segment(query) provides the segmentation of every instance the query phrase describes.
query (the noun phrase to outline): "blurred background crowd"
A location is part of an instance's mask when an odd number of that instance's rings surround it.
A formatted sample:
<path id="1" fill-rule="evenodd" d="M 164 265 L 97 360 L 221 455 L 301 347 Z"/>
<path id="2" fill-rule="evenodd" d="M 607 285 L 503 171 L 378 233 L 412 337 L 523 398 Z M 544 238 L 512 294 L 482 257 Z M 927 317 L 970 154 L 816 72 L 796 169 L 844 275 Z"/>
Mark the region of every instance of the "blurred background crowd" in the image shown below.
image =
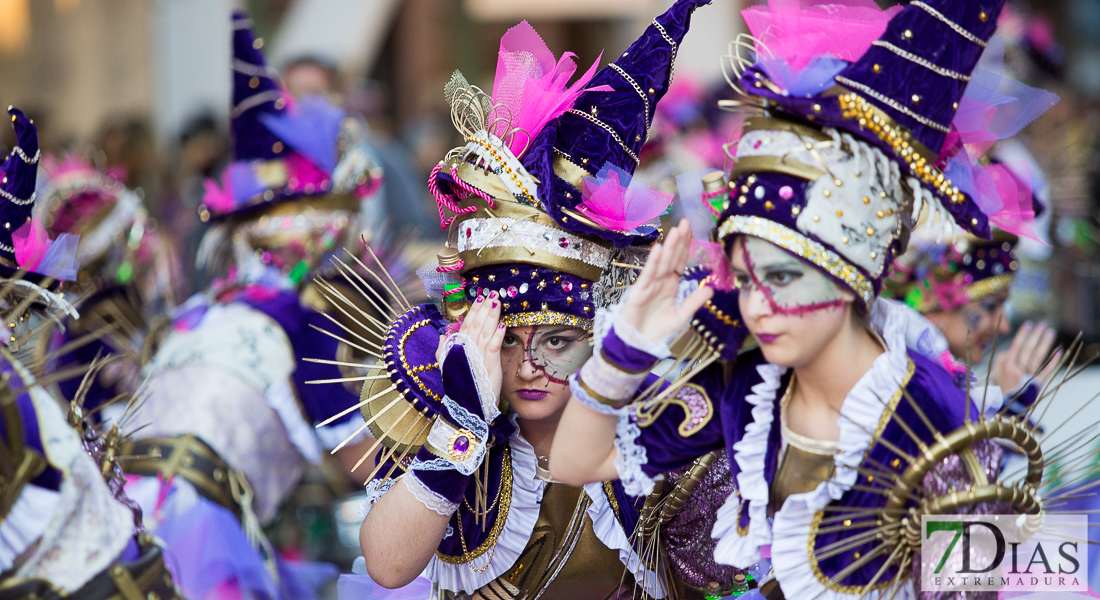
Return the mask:
<path id="1" fill-rule="evenodd" d="M 37 123 L 44 153 L 78 152 L 102 167 L 115 168 L 142 199 L 172 251 L 168 274 L 176 305 L 208 283 L 192 265 L 207 224 L 200 209 L 205 179 L 217 176 L 229 162 L 230 10 L 242 7 L 252 16 L 268 57 L 293 95 L 324 94 L 362 116 L 370 126 L 371 143 L 385 176 L 381 195 L 363 210 L 373 227 L 412 233 L 413 242 L 432 249 L 441 238 L 435 206 L 424 181 L 437 159 L 460 143 L 441 90 L 456 68 L 474 83 L 490 90 L 501 34 L 523 18 L 531 22 L 556 54 L 571 49 L 585 66 L 601 56 L 601 67 L 625 48 L 670 0 L 0 0 L 0 104 L 21 106 Z M 1083 332 L 1086 356 L 1100 352 L 1100 144 L 1100 0 L 1033 0 L 1010 3 L 1000 24 L 1009 66 L 1017 78 L 1059 94 L 1060 102 L 1027 128 L 1020 140 L 1044 176 L 1037 193 L 1049 209 L 1041 217 L 1039 234 L 1047 244 L 1022 239 L 1020 265 L 1007 312 L 1014 323 L 1045 319 L 1066 339 Z M 746 29 L 739 13 L 751 0 L 717 0 L 678 51 L 674 86 L 660 106 L 651 141 L 643 148 L 638 177 L 651 186 L 675 192 L 675 175 L 699 169 L 729 167 L 724 147 L 740 123 L 717 108 L 717 100 L 733 97 L 718 64 L 730 41 Z M 357 554 L 358 500 L 346 500 L 355 487 L 348 479 L 320 468 L 308 476 L 273 528 L 282 552 L 347 565 Z M 0 135 L 0 153 L 6 154 L 13 143 L 7 128 Z"/>

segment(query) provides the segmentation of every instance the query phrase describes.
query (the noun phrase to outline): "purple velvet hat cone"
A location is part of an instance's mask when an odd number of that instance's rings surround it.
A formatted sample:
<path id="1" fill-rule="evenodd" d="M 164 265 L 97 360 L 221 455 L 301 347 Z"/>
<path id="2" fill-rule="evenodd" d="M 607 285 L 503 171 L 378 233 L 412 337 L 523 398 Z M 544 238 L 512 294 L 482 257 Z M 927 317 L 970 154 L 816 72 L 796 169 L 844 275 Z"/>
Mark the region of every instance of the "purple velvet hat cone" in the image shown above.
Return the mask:
<path id="1" fill-rule="evenodd" d="M 977 236 L 990 236 L 989 216 L 941 171 L 939 155 L 969 80 L 988 41 L 994 33 L 1004 0 L 985 0 L 976 3 L 930 0 L 910 3 L 890 20 L 884 34 L 855 62 L 841 70 L 834 78 L 836 85 L 819 94 L 796 95 L 775 86 L 759 63 L 742 73 L 740 83 L 747 92 L 766 100 L 769 110 L 810 122 L 819 127 L 832 127 L 857 135 L 899 163 L 904 176 L 915 176 L 929 192 L 936 196 L 958 225 Z"/>
<path id="2" fill-rule="evenodd" d="M 594 176 L 607 163 L 632 175 L 638 165 L 638 153 L 648 137 L 652 119 L 658 103 L 671 85 L 678 47 L 688 31 L 692 14 L 699 6 L 709 4 L 710 0 L 678 0 L 668 11 L 657 17 L 636 41 L 611 64 L 597 72 L 587 87 L 610 86 L 615 91 L 590 91 L 579 96 L 571 110 L 549 123 L 536 137 L 522 159 L 525 168 L 538 180 L 544 182 L 539 196 L 546 210 L 565 230 L 606 240 L 618 247 L 650 243 L 659 235 L 655 230 L 641 236 L 621 233 L 591 227 L 564 214 L 562 209 L 574 209 L 581 201 L 580 181 L 567 181 L 559 176 L 562 168 L 555 169 L 555 161 L 562 158 L 572 164 L 572 172 Z"/>
<path id="3" fill-rule="evenodd" d="M 17 142 L 11 153 L 0 167 L 2 178 L 0 185 L 0 256 L 14 263 L 16 260 L 12 237 L 13 232 L 30 219 L 35 203 L 35 189 L 38 169 L 37 164 L 40 156 L 37 130 L 29 118 L 21 110 L 9 106 L 8 111 L 11 116 Z"/>
<path id="4" fill-rule="evenodd" d="M 836 81 L 862 95 L 907 128 L 919 142 L 934 152 L 938 152 L 941 148 L 967 84 L 989 39 L 995 31 L 1004 0 L 984 0 L 977 2 L 962 2 L 954 0 L 913 1 L 891 20 L 886 31 L 859 60 L 836 76 Z"/>
<path id="5" fill-rule="evenodd" d="M 251 18 L 241 11 L 234 11 L 232 17 L 233 39 L 232 57 L 233 89 L 231 116 L 235 161 L 266 160 L 285 156 L 290 150 L 259 120 L 262 115 L 282 116 L 286 110 L 285 100 L 273 70 L 269 69 L 261 49 L 263 42 L 254 35 Z"/>

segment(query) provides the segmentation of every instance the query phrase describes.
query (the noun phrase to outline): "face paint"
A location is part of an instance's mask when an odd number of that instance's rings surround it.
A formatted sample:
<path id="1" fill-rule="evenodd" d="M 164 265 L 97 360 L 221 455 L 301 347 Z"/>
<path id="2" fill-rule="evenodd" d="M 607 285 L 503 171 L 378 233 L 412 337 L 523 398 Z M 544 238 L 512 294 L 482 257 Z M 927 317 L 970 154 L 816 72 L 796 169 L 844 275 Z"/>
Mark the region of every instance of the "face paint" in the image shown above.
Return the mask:
<path id="1" fill-rule="evenodd" d="M 756 288 L 765 297 L 774 313 L 788 315 L 799 315 L 818 310 L 842 306 L 846 303 L 843 292 L 838 284 L 812 265 L 766 241 L 752 236 L 744 236 L 740 248 L 743 264 L 732 267 L 734 285 L 747 291 Z"/>
<path id="2" fill-rule="evenodd" d="M 519 369 L 526 362 L 543 373 L 551 383 L 566 384 L 569 376 L 578 371 L 593 352 L 589 342 L 590 335 L 582 329 L 556 325 L 530 327 L 525 341 L 521 335 L 508 333 L 502 346 L 502 357 L 507 364 L 516 364 Z"/>

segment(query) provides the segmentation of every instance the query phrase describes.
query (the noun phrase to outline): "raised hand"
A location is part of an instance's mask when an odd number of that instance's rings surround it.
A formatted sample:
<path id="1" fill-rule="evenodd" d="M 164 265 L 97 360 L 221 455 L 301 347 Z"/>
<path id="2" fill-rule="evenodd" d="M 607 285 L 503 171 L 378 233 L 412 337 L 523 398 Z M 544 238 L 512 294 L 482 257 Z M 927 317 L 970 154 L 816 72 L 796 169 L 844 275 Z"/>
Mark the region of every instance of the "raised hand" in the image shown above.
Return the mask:
<path id="1" fill-rule="evenodd" d="M 472 341 L 487 371 L 494 395 L 499 400 L 502 382 L 501 348 L 506 330 L 504 324 L 500 323 L 501 303 L 497 292 L 492 292 L 486 297 L 480 296 L 471 305 L 461 325 L 459 333 L 468 336 Z M 437 360 L 441 365 L 443 357 L 441 353 L 445 337 L 441 337 L 440 350 L 437 354 Z"/>
<path id="2" fill-rule="evenodd" d="M 994 359 L 991 377 L 996 384 L 1006 393 L 1013 390 L 1033 375 L 1035 382 L 1041 385 L 1053 374 L 1058 361 L 1064 353 L 1062 349 L 1056 350 L 1045 368 L 1039 373 L 1039 369 L 1050 353 L 1056 338 L 1056 332 L 1045 323 L 1034 326 L 1028 321 L 1017 332 L 1009 348 Z"/>
<path id="3" fill-rule="evenodd" d="M 674 333 L 688 323 L 696 311 L 713 296 L 713 289 L 707 286 L 701 286 L 685 299 L 678 309 L 675 305 L 680 279 L 684 272 L 690 257 L 691 231 L 687 219 L 683 219 L 678 225 L 670 230 L 663 243 L 659 243 L 654 246 L 640 275 L 632 287 L 622 309 L 621 317 L 625 323 L 632 326 L 649 340 L 656 341 Z"/>

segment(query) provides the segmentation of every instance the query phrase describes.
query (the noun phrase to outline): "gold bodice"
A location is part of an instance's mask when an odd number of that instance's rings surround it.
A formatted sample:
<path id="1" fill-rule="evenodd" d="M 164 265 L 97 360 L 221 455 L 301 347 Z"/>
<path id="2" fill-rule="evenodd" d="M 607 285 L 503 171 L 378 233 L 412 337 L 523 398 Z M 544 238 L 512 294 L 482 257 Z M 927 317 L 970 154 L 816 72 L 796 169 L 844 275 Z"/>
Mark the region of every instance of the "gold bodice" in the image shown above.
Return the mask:
<path id="1" fill-rule="evenodd" d="M 834 457 L 837 452 L 837 442 L 820 440 L 801 435 L 789 429 L 787 425 L 787 414 L 788 404 L 794 385 L 793 377 L 781 402 L 780 421 L 783 444 L 779 460 L 779 464 L 769 488 L 769 512 L 773 514 L 781 509 L 787 498 L 791 495 L 813 491 L 820 483 L 829 479 L 835 474 L 835 466 Z"/>
<path id="2" fill-rule="evenodd" d="M 582 489 L 558 483 L 550 483 L 546 487 L 532 536 L 515 564 L 505 573 L 472 596 L 444 592 L 439 596 L 444 600 L 509 600 L 521 598 L 551 600 L 629 598 L 633 587 L 633 579 L 625 570 L 616 550 L 608 548 L 596 537 L 591 520 L 586 513 L 592 501 Z M 620 583 L 625 591 L 619 595 Z"/>

